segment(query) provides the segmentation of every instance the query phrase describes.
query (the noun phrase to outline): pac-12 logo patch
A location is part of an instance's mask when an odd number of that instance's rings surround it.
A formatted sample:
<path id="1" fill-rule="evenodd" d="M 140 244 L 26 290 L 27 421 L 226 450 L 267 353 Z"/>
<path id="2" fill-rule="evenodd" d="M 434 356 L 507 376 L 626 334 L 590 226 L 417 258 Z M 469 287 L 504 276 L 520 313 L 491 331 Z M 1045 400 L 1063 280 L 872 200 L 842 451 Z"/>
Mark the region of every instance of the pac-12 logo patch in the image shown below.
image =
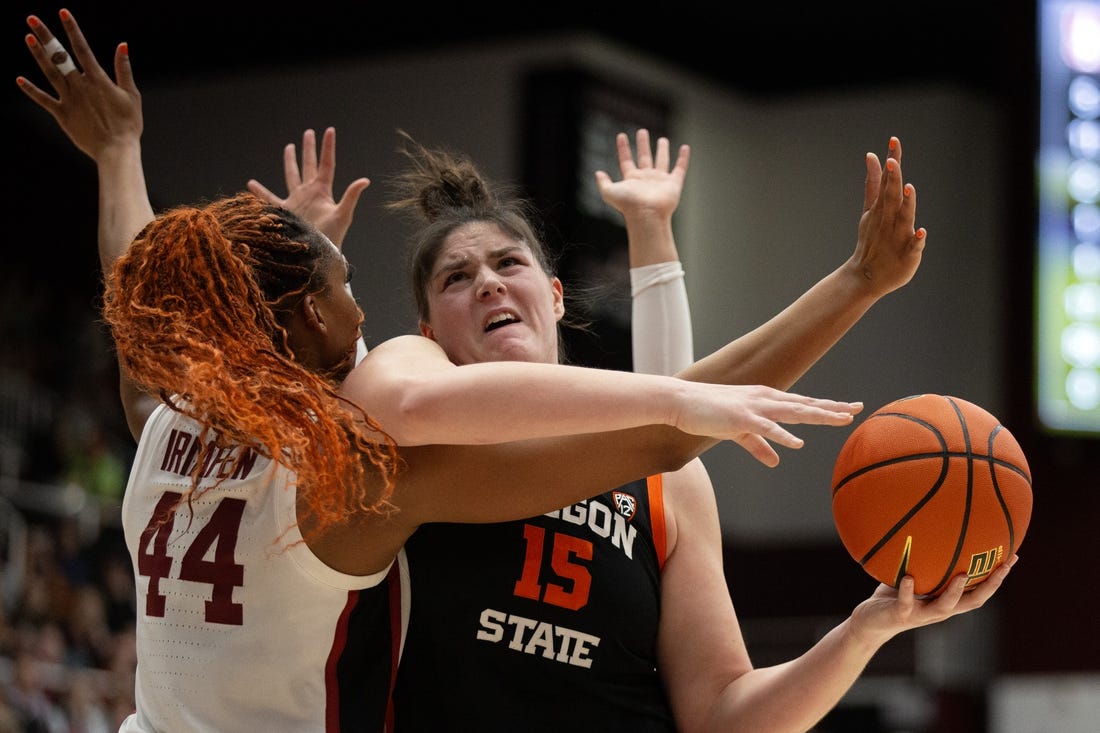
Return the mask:
<path id="1" fill-rule="evenodd" d="M 632 520 L 637 508 L 637 500 L 633 495 L 617 490 L 612 492 L 615 505 L 618 512 L 628 521 Z"/>

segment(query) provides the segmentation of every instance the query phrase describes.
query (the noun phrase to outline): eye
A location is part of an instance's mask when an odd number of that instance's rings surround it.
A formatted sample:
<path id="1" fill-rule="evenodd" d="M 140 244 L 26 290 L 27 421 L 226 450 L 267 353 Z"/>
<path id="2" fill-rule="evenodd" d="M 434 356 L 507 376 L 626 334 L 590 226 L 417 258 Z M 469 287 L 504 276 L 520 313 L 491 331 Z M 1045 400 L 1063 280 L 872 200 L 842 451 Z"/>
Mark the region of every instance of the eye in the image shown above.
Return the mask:
<path id="1" fill-rule="evenodd" d="M 498 268 L 503 269 L 510 267 L 523 265 L 525 263 L 520 258 L 512 256 L 502 257 L 498 264 Z"/>
<path id="2" fill-rule="evenodd" d="M 345 284 L 350 284 L 354 276 L 355 272 L 355 268 L 351 263 L 347 263 L 347 270 L 345 278 Z"/>
<path id="3" fill-rule="evenodd" d="M 466 279 L 466 273 L 462 271 L 453 271 L 444 279 L 443 284 L 444 288 L 456 282 Z"/>

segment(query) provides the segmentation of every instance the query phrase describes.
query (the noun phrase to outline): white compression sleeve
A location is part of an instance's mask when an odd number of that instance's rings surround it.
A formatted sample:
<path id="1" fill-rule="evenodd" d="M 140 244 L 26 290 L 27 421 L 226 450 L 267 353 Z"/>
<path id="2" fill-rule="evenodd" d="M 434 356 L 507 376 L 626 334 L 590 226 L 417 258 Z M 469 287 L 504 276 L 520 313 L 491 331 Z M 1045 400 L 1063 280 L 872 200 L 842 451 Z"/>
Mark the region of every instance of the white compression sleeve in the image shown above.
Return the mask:
<path id="1" fill-rule="evenodd" d="M 630 269 L 632 304 L 632 341 L 633 371 L 641 373 L 672 375 L 694 362 L 692 326 L 683 270 L 679 261 L 670 261 Z"/>

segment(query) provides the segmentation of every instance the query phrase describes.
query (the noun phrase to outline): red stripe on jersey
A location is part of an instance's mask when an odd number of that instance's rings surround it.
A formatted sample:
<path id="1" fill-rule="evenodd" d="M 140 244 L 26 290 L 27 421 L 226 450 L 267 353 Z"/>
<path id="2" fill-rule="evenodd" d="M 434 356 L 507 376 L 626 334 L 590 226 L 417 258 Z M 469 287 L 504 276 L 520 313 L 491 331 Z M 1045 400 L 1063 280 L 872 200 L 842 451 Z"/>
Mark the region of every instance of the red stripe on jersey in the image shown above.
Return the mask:
<path id="1" fill-rule="evenodd" d="M 359 592 L 354 590 L 348 592 L 348 599 L 337 623 L 332 645 L 325 667 L 326 706 L 325 717 L 325 728 L 328 733 L 340 733 L 340 710 L 339 683 L 337 677 L 337 666 L 347 644 L 347 634 L 349 618 L 358 601 Z"/>

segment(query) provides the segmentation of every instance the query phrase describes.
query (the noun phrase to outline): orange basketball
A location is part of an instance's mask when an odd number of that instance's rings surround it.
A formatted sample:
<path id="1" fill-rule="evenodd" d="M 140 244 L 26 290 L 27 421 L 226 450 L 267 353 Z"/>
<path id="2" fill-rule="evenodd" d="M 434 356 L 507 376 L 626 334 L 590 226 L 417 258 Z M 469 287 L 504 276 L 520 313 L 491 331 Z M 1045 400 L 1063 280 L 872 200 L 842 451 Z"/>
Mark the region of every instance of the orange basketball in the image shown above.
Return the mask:
<path id="1" fill-rule="evenodd" d="M 876 580 L 897 587 L 904 574 L 914 576 L 916 594 L 939 595 L 952 577 L 966 573 L 968 588 L 984 581 L 997 566 L 1018 550 L 1026 532 L 1032 511 L 1031 473 L 1018 441 L 987 410 L 960 398 L 935 394 L 922 394 L 896 400 L 875 411 L 853 430 L 838 454 L 832 477 L 832 511 L 840 538 L 850 555 Z"/>

